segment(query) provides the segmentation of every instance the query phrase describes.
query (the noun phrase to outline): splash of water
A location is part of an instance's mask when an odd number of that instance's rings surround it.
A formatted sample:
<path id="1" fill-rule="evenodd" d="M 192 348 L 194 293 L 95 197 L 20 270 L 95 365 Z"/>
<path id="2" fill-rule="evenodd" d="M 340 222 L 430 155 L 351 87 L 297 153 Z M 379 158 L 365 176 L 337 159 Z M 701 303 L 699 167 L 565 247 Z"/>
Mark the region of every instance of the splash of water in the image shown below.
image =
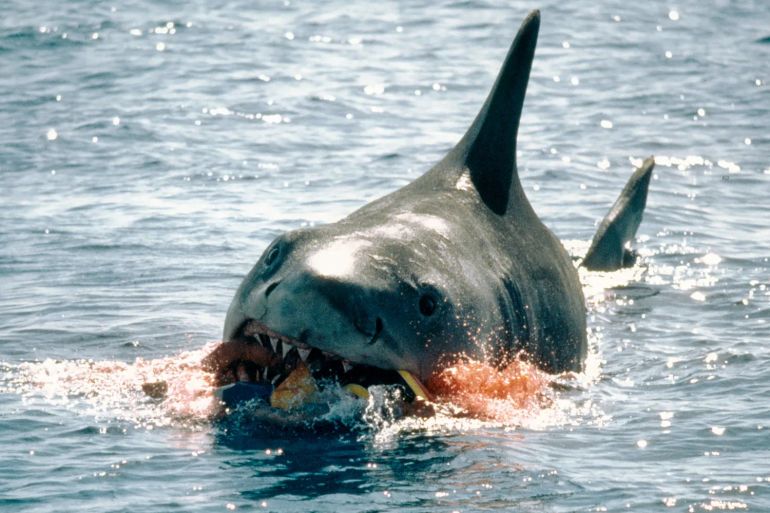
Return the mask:
<path id="1" fill-rule="evenodd" d="M 552 380 L 550 376 L 529 362 L 517 357 L 503 369 L 496 368 L 487 363 L 468 359 L 459 359 L 432 377 L 427 385 L 440 401 L 454 405 L 468 416 L 485 420 L 492 420 L 506 422 L 548 405 L 553 398 L 549 384 Z"/>
<path id="2" fill-rule="evenodd" d="M 516 360 L 501 371 L 480 362 L 458 361 L 433 378 L 428 385 L 436 396 L 434 402 L 416 409 L 405 402 L 398 391 L 386 386 L 371 387 L 369 401 L 362 401 L 338 387 L 325 387 L 315 404 L 292 411 L 281 411 L 257 402 L 246 403 L 234 411 L 224 411 L 214 395 L 215 376 L 203 369 L 202 361 L 218 343 L 210 343 L 200 349 L 162 358 L 149 360 L 138 358 L 133 362 L 80 360 L 47 360 L 14 365 L 2 364 L 3 374 L 0 384 L 0 393 L 19 393 L 26 402 L 39 401 L 60 406 L 83 415 L 131 423 L 136 427 L 147 429 L 169 426 L 198 430 L 209 429 L 212 420 L 227 416 L 231 426 L 272 426 L 276 429 L 332 426 L 368 433 L 380 442 L 411 432 L 455 432 L 494 426 L 513 429 L 521 425 L 534 428 L 574 421 L 577 404 L 571 399 L 561 399 L 551 386 L 556 377 L 545 374 L 523 360 Z"/>
<path id="3" fill-rule="evenodd" d="M 201 361 L 217 344 L 210 343 L 200 349 L 162 358 L 147 360 L 139 357 L 132 363 L 118 361 L 70 360 L 46 360 L 15 365 L 2 364 L 3 376 L 0 380 L 0 392 L 20 394 L 25 401 L 41 400 L 96 417 L 121 420 L 146 428 L 171 425 L 204 426 L 215 414 L 219 406 L 213 395 L 214 376 L 202 368 Z"/>

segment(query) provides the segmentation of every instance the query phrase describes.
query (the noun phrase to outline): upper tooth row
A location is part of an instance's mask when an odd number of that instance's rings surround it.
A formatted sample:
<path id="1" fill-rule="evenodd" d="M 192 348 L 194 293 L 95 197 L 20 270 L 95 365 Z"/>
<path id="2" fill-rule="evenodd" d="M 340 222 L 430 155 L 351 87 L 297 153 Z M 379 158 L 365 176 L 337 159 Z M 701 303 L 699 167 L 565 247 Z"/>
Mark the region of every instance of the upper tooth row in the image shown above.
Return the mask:
<path id="1" fill-rule="evenodd" d="M 281 345 L 281 353 L 285 359 L 286 355 L 295 347 L 290 344 L 275 337 L 269 337 L 271 346 L 276 354 L 279 352 L 278 348 L 279 342 Z M 307 358 L 311 350 L 298 348 L 298 352 L 302 361 L 306 361 Z"/>

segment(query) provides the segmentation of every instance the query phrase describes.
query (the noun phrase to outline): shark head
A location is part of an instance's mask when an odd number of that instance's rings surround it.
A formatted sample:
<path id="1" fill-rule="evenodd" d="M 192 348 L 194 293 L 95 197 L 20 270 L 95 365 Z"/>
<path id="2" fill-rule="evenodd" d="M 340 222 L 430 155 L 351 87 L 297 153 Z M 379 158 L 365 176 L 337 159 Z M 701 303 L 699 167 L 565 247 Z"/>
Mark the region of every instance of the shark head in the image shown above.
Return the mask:
<path id="1" fill-rule="evenodd" d="M 306 350 L 314 348 L 352 364 L 362 364 L 383 369 L 402 369 L 424 378 L 430 375 L 447 355 L 461 353 L 476 357 L 484 356 L 489 340 L 488 327 L 499 327 L 500 307 L 496 298 L 494 273 L 485 265 L 476 265 L 483 247 L 465 242 L 474 235 L 464 222 L 456 226 L 451 219 L 429 212 L 397 211 L 378 216 L 367 216 L 316 228 L 288 232 L 274 241 L 240 286 L 230 307 L 225 324 L 225 339 L 231 339 L 243 334 L 245 328 L 281 341 L 282 345 Z"/>
<path id="2" fill-rule="evenodd" d="M 546 368 L 577 367 L 582 355 L 562 355 L 555 338 L 565 334 L 580 346 L 584 320 L 582 297 L 574 269 L 563 249 L 535 215 L 522 190 L 516 170 L 516 136 L 539 29 L 539 12 L 532 12 L 523 22 L 488 98 L 463 138 L 437 165 L 412 183 L 367 205 L 336 223 L 284 233 L 271 243 L 236 291 L 225 321 L 224 340 L 243 339 L 268 346 L 288 360 L 296 348 L 298 356 L 353 366 L 406 370 L 425 380 L 452 356 L 462 355 L 501 363 L 520 350 L 530 351 Z M 576 288 L 578 298 L 565 306 L 580 311 L 578 326 L 564 326 L 571 322 L 558 308 L 544 308 L 553 293 L 574 293 Z"/>

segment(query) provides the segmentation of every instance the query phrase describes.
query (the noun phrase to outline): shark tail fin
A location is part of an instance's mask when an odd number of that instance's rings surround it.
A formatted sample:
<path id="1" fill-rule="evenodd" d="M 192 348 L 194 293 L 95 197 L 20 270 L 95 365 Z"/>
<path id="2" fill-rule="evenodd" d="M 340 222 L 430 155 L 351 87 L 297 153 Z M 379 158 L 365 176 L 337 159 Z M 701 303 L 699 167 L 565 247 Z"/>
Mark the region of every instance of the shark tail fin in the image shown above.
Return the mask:
<path id="1" fill-rule="evenodd" d="M 649 184 L 654 166 L 654 158 L 649 156 L 633 174 L 627 183 L 619 197 L 601 223 L 594 237 L 591 245 L 581 265 L 589 270 L 600 271 L 613 271 L 633 265 L 637 255 L 626 246 L 633 239 L 642 220 L 643 212 L 645 207 Z"/>

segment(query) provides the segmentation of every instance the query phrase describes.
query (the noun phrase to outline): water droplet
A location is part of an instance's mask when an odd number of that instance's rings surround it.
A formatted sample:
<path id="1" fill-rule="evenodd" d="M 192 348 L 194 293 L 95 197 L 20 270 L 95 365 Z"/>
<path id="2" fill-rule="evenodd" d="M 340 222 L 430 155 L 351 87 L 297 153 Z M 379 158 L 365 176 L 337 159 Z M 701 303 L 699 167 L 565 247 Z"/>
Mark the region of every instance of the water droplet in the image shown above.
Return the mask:
<path id="1" fill-rule="evenodd" d="M 715 266 L 719 264 L 722 260 L 722 259 L 718 254 L 709 252 L 702 257 L 696 259 L 696 262 L 704 264 L 708 266 Z"/>
<path id="2" fill-rule="evenodd" d="M 365 94 L 370 95 L 376 95 L 383 94 L 385 89 L 384 84 L 368 84 L 363 89 Z"/>

